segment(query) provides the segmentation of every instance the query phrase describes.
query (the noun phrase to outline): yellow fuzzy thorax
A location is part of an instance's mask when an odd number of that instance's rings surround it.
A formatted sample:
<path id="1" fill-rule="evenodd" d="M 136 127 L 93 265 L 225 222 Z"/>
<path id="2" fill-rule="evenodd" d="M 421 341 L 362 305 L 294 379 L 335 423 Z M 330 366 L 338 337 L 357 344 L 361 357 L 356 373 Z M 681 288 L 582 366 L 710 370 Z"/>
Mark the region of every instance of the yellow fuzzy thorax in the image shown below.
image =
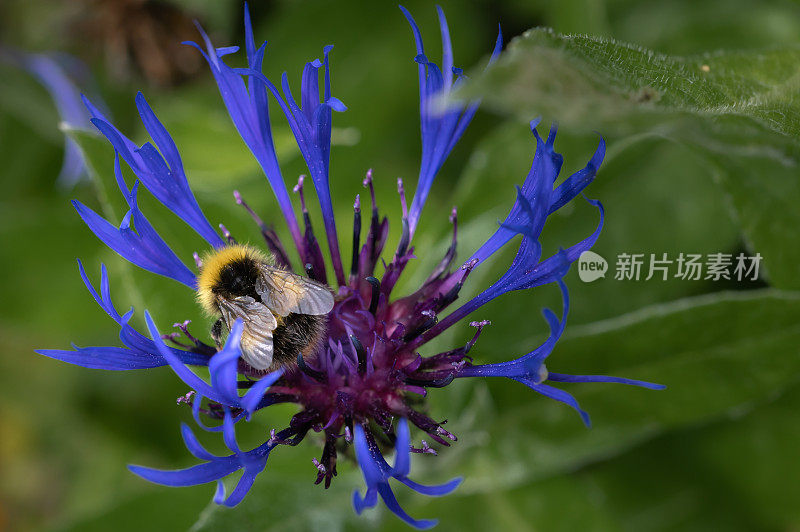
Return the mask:
<path id="1" fill-rule="evenodd" d="M 197 300 L 204 310 L 213 316 L 219 314 L 212 289 L 219 283 L 222 269 L 227 265 L 241 260 L 248 259 L 269 264 L 273 263 L 271 256 L 264 252 L 248 245 L 236 244 L 211 251 L 202 258 L 202 267 L 197 277 Z"/>

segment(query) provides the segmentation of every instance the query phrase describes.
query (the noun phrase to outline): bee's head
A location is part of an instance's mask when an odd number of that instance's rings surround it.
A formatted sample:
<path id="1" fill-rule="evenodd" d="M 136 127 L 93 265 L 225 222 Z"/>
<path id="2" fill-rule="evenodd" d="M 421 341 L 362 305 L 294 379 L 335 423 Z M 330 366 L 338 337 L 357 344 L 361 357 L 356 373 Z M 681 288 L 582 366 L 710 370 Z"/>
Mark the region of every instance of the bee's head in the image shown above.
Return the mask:
<path id="1" fill-rule="evenodd" d="M 203 264 L 197 279 L 197 298 L 202 307 L 210 314 L 215 315 L 219 314 L 219 298 L 226 298 L 230 299 L 240 296 L 248 296 L 259 299 L 255 289 L 259 263 L 271 263 L 269 256 L 254 248 L 244 245 L 232 245 L 213 251 L 203 258 Z"/>
<path id="2" fill-rule="evenodd" d="M 255 284 L 258 277 L 258 264 L 250 257 L 241 257 L 233 260 L 222 267 L 217 277 L 216 283 L 212 288 L 212 292 L 221 297 L 226 297 L 231 298 L 239 296 L 250 296 L 258 300 L 258 296 L 255 290 Z"/>

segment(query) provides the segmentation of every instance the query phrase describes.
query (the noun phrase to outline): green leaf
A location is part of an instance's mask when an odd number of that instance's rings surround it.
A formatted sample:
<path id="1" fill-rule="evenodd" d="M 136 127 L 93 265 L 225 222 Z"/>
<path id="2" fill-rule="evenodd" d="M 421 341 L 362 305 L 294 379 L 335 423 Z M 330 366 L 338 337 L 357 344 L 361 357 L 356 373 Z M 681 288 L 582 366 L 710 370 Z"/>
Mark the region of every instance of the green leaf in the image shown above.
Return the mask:
<path id="1" fill-rule="evenodd" d="M 736 211 L 742 228 L 753 249 L 761 253 L 772 284 L 781 288 L 800 288 L 800 279 L 794 274 L 800 258 L 800 248 L 784 245 L 799 235 L 800 215 L 795 207 L 800 201 L 800 184 L 795 173 L 800 156 L 800 99 L 795 97 L 800 86 L 800 48 L 788 46 L 759 52 L 723 52 L 687 57 L 669 56 L 609 39 L 580 35 L 561 35 L 546 29 L 533 29 L 512 42 L 507 53 L 490 72 L 465 89 L 465 96 L 481 96 L 490 107 L 526 120 L 542 114 L 576 130 L 597 130 L 613 138 L 654 136 L 679 141 L 699 153 L 719 170 L 719 182 Z"/>
<path id="2" fill-rule="evenodd" d="M 653 127 L 680 118 L 682 112 L 689 116 L 702 114 L 706 118 L 737 116 L 746 117 L 765 129 L 793 136 L 800 130 L 799 103 L 792 101 L 800 80 L 796 66 L 800 56 L 800 48 L 788 47 L 760 52 L 724 52 L 688 57 L 668 56 L 634 45 L 586 35 L 562 35 L 547 29 L 537 28 L 512 41 L 505 55 L 489 73 L 476 81 L 464 93 L 483 96 L 488 104 L 503 110 L 513 110 L 516 114 L 534 116 L 540 112 L 555 117 L 564 123 L 584 125 L 601 124 L 613 131 L 632 131 L 631 122 L 619 122 L 620 117 Z"/>
<path id="3" fill-rule="evenodd" d="M 659 437 L 631 451 L 570 473 L 520 485 L 511 489 L 491 490 L 433 500 L 417 499 L 406 508 L 414 515 L 436 515 L 447 529 L 496 527 L 500 524 L 523 530 L 620 530 L 641 531 L 722 529 L 736 531 L 794 529 L 799 521 L 796 479 L 800 473 L 796 452 L 800 439 L 797 423 L 786 423 L 800 407 L 800 386 L 794 384 L 786 392 L 752 408 L 740 409 L 712 423 L 688 427 Z M 401 526 L 387 519 L 388 530 L 402 530 Z"/>

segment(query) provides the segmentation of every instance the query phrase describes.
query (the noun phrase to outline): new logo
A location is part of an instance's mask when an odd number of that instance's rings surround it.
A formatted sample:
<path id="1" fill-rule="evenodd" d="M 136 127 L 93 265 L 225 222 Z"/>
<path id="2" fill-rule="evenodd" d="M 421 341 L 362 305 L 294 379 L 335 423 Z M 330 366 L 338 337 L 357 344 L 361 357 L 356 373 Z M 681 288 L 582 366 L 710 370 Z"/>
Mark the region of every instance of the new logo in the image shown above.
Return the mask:
<path id="1" fill-rule="evenodd" d="M 599 278 L 604 277 L 608 269 L 608 263 L 603 257 L 598 254 L 591 251 L 585 251 L 579 256 L 578 263 L 578 271 L 579 277 L 582 281 L 587 283 L 595 281 Z"/>

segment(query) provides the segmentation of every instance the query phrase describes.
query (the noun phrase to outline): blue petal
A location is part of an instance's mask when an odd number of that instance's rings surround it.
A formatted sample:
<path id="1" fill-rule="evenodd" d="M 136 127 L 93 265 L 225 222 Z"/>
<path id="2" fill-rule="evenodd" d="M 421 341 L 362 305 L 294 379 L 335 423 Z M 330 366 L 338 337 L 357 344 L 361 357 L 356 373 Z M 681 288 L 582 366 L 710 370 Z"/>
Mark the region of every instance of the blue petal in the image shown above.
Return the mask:
<path id="1" fill-rule="evenodd" d="M 165 365 L 163 358 L 157 355 L 137 352 L 127 348 L 108 346 L 106 347 L 76 347 L 74 351 L 66 350 L 59 350 L 43 349 L 34 351 L 39 354 L 68 363 L 92 369 L 119 370 L 147 369 Z"/>
<path id="2" fill-rule="evenodd" d="M 187 447 L 192 454 L 209 462 L 178 471 L 164 471 L 138 466 L 128 466 L 131 471 L 149 481 L 168 486 L 182 486 L 195 485 L 218 480 L 214 499 L 215 503 L 234 506 L 240 502 L 251 488 L 255 478 L 265 467 L 269 453 L 274 446 L 269 441 L 248 452 L 241 452 L 235 442 L 234 426 L 235 420 L 231 417 L 230 409 L 225 409 L 224 433 L 226 444 L 234 450 L 234 454 L 227 456 L 214 456 L 201 446 L 188 426 L 182 424 L 181 431 Z M 244 472 L 236 487 L 226 499 L 225 492 L 221 479 L 244 467 Z M 201 396 L 196 401 L 202 401 Z"/>
<path id="3" fill-rule="evenodd" d="M 147 245 L 141 236 L 136 234 L 129 226 L 131 211 L 118 229 L 92 210 L 75 199 L 72 203 L 83 220 L 93 233 L 105 244 L 130 262 L 148 271 L 171 278 L 193 288 L 196 284 L 194 275 L 185 267 L 173 267 L 165 262 L 158 259 L 162 258 L 147 253 Z"/>
<path id="4" fill-rule="evenodd" d="M 238 132 L 262 168 L 271 186 L 296 245 L 301 249 L 300 232 L 288 192 L 282 177 L 278 162 L 270 126 L 267 93 L 268 89 L 272 92 L 281 108 L 287 113 L 286 105 L 275 88 L 261 73 L 261 64 L 264 52 L 264 44 L 256 50 L 249 11 L 246 4 L 244 9 L 246 48 L 249 68 L 245 73 L 249 78 L 249 90 L 242 79 L 240 70 L 231 68 L 219 59 L 219 51 L 215 49 L 202 27 L 197 26 L 206 45 L 207 53 L 196 43 L 186 42 L 199 50 L 210 66 L 228 113 Z"/>
<path id="5" fill-rule="evenodd" d="M 231 456 L 203 464 L 199 464 L 183 470 L 161 470 L 149 468 L 143 466 L 131 465 L 127 467 L 131 472 L 151 482 L 162 485 L 174 487 L 182 487 L 203 484 L 223 478 L 242 467 L 235 458 Z"/>
<path id="6" fill-rule="evenodd" d="M 416 520 L 406 513 L 399 504 L 388 484 L 384 483 L 378 485 L 377 489 L 384 503 L 393 513 L 412 526 L 419 529 L 428 529 L 433 527 L 439 522 L 436 520 Z"/>
<path id="7" fill-rule="evenodd" d="M 550 282 L 553 277 L 564 264 L 564 259 L 560 254 L 556 254 L 543 261 L 525 277 L 521 278 L 518 289 L 523 288 L 529 288 Z M 600 235 L 604 222 L 604 209 L 599 201 L 586 199 L 589 203 L 597 207 L 600 213 L 600 218 L 598 226 L 590 236 L 563 251 L 567 261 L 570 264 L 577 260 L 583 252 L 589 250 L 596 242 Z"/>
<path id="8" fill-rule="evenodd" d="M 188 425 L 184 423 L 181 423 L 181 432 L 185 445 L 192 455 L 202 460 L 209 460 L 207 461 L 215 460 L 217 457 L 206 450 L 200 443 Z"/>
<path id="9" fill-rule="evenodd" d="M 428 496 L 438 497 L 447 495 L 455 490 L 460 485 L 463 480 L 461 477 L 455 478 L 445 484 L 429 486 L 417 483 L 405 477 L 396 479 L 418 493 Z"/>
<path id="10" fill-rule="evenodd" d="M 605 152 L 605 141 L 601 137 L 597 150 L 585 167 L 573 174 L 557 187 L 554 192 L 550 209 L 550 213 L 554 212 L 570 201 L 575 197 L 592 182 L 604 158 Z"/>
<path id="11" fill-rule="evenodd" d="M 83 153 L 77 143 L 72 139 L 68 137 L 65 140 L 64 157 L 61 169 L 57 178 L 57 182 L 61 185 L 67 188 L 71 187 L 89 175 L 87 167 L 84 160 Z"/>
<path id="12" fill-rule="evenodd" d="M 133 314 L 133 309 L 123 316 L 120 323 L 121 328 L 119 337 L 126 346 L 134 350 L 155 355 L 159 353 L 159 349 L 154 342 L 137 331 L 130 326 L 129 322 Z M 207 365 L 209 360 L 207 356 L 189 351 L 186 351 L 166 346 L 164 347 L 178 360 L 183 364 L 194 365 Z M 167 365 L 167 361 L 162 358 L 163 365 Z"/>
<path id="13" fill-rule="evenodd" d="M 141 162 L 139 157 L 136 153 L 138 146 L 120 132 L 109 122 L 104 119 L 99 117 L 92 112 L 95 117 L 89 120 L 111 144 L 114 149 L 132 168 L 141 166 Z M 95 109 L 85 98 L 84 102 L 90 110 Z"/>
<path id="14" fill-rule="evenodd" d="M 164 152 L 163 156 L 148 142 L 140 148 L 123 134 L 94 106 L 84 97 L 84 102 L 93 117 L 90 122 L 102 133 L 131 168 L 138 178 L 157 199 L 190 226 L 212 246 L 219 247 L 226 244 L 204 216 L 189 186 L 178 151 L 168 133 L 158 120 L 140 92 L 136 98 L 136 104 L 147 130 Z"/>
<path id="15" fill-rule="evenodd" d="M 318 61 L 307 63 L 301 85 L 301 94 L 302 110 L 298 105 L 291 91 L 286 72 L 281 76 L 282 96 L 272 83 L 258 72 L 244 72 L 256 79 L 261 80 L 279 102 L 310 172 L 322 213 L 332 263 L 337 281 L 341 286 L 346 283 L 342 264 L 334 213 L 330 194 L 329 167 L 331 135 L 330 77 L 329 58 L 330 46 L 324 48 L 325 90 L 320 104 L 318 79 L 314 77 L 320 65 Z M 336 106 L 342 110 L 341 101 Z M 302 248 L 298 240 L 298 250 Z"/>
<path id="16" fill-rule="evenodd" d="M 233 507 L 239 504 L 243 499 L 252 487 L 256 477 L 261 471 L 251 471 L 245 470 L 245 471 L 234 489 L 228 497 L 224 500 L 223 504 L 229 507 Z"/>
<path id="17" fill-rule="evenodd" d="M 410 436 L 410 432 L 406 418 L 402 418 L 398 421 L 397 428 L 397 439 L 395 444 L 396 454 L 395 463 L 391 475 L 397 477 L 403 476 L 404 477 L 408 475 L 410 471 L 410 447 L 411 443 Z"/>
<path id="18" fill-rule="evenodd" d="M 327 100 L 327 105 L 329 105 L 334 111 L 339 112 L 343 112 L 347 110 L 347 106 L 336 97 L 332 97 Z"/>
<path id="19" fill-rule="evenodd" d="M 196 424 L 204 430 L 208 432 L 222 432 L 224 428 L 222 424 L 215 426 L 208 426 L 203 423 L 200 416 L 200 410 L 202 402 L 205 397 L 202 393 L 196 393 L 193 399 L 192 406 L 192 414 Z"/>
<path id="20" fill-rule="evenodd" d="M 560 402 L 562 402 L 574 408 L 580 415 L 584 423 L 588 427 L 592 426 L 588 413 L 581 409 L 576 399 L 570 394 L 557 388 L 543 384 L 536 384 L 521 378 L 515 378 L 515 380 L 524 384 L 536 392 Z"/>
<path id="21" fill-rule="evenodd" d="M 361 470 L 368 488 L 380 482 L 385 480 L 384 476 L 379 466 L 375 460 L 366 440 L 363 427 L 359 424 L 354 424 L 354 445 L 357 462 Z"/>
<path id="22" fill-rule="evenodd" d="M 376 506 L 378 498 L 377 486 L 368 487 L 368 488 L 363 499 L 359 494 L 358 490 L 354 490 L 352 500 L 355 512 L 359 515 L 367 508 L 371 508 Z"/>
<path id="23" fill-rule="evenodd" d="M 282 376 L 283 372 L 282 370 L 278 370 L 262 377 L 245 395 L 241 401 L 243 407 L 246 411 L 251 413 L 258 409 L 258 407 L 264 395 L 269 387 Z"/>
<path id="24" fill-rule="evenodd" d="M 228 398 L 227 404 L 235 405 L 239 399 L 236 378 L 238 371 L 238 360 L 241 355 L 240 343 L 243 327 L 243 319 L 237 319 L 232 327 L 224 346 L 225 347 L 212 357 L 209 363 L 209 369 L 212 387 L 217 390 L 223 396 Z"/>
<path id="25" fill-rule="evenodd" d="M 312 122 L 315 110 L 319 105 L 319 75 L 318 71 L 322 64 L 318 59 L 314 61 L 306 63 L 303 71 L 301 83 L 301 101 L 303 113 L 308 121 Z"/>
<path id="26" fill-rule="evenodd" d="M 102 297 L 97 292 L 92 284 L 89 280 L 82 263 L 78 258 L 79 272 L 85 285 L 90 292 L 92 296 L 101 308 L 119 324 L 122 318 L 112 303 L 110 296 L 109 282 L 106 268 L 104 264 L 101 264 L 101 289 Z"/>
<path id="27" fill-rule="evenodd" d="M 597 375 L 574 375 L 555 373 L 549 373 L 548 380 L 559 382 L 597 382 L 618 383 L 642 387 L 655 390 L 661 390 L 667 387 L 663 385 L 644 381 L 611 376 Z"/>
<path id="28" fill-rule="evenodd" d="M 117 311 L 111 299 L 108 276 L 105 266 L 101 264 L 101 288 L 99 294 L 90 281 L 80 260 L 78 260 L 79 271 L 84 283 L 97 303 L 115 322 L 121 326 L 120 337 L 125 347 L 102 346 L 81 348 L 75 346 L 73 351 L 61 350 L 38 350 L 40 354 L 84 367 L 111 370 L 127 370 L 159 367 L 167 364 L 154 343 L 130 327 L 129 322 L 133 313 L 133 308 L 122 317 Z M 173 348 L 166 348 L 179 360 L 185 364 L 205 365 L 208 361 L 207 357 L 200 354 Z"/>
<path id="29" fill-rule="evenodd" d="M 523 356 L 511 361 L 481 365 L 467 365 L 458 373 L 456 377 L 493 377 L 524 378 L 528 381 L 537 383 L 542 379 L 539 375 L 542 363 L 550 354 L 563 333 L 566 323 L 569 307 L 568 289 L 560 277 L 557 281 L 562 293 L 562 302 L 563 306 L 562 317 L 560 322 L 549 309 L 545 309 L 543 313 L 550 328 L 550 334 L 546 341 L 536 348 Z"/>
<path id="30" fill-rule="evenodd" d="M 118 229 L 96 213 L 76 200 L 72 202 L 81 217 L 93 233 L 108 246 L 130 262 L 148 271 L 174 279 L 191 288 L 196 286 L 196 277 L 168 246 L 138 209 L 137 198 L 137 184 L 129 192 L 123 180 L 118 156 L 115 160 L 115 173 L 117 181 L 130 209 Z M 132 218 L 136 227 L 136 232 L 129 226 Z"/>
<path id="31" fill-rule="evenodd" d="M 220 505 L 224 503 L 225 497 L 225 488 L 224 484 L 222 480 L 217 480 L 217 486 L 213 500 L 216 504 Z"/>
<path id="32" fill-rule="evenodd" d="M 443 54 L 442 61 L 442 69 L 444 73 L 445 90 L 449 91 L 452 85 L 453 57 L 452 47 L 449 30 L 444 12 L 441 7 L 437 5 L 436 7 L 439 19 L 442 43 Z"/>
<path id="33" fill-rule="evenodd" d="M 169 162 L 171 166 L 176 166 L 171 170 L 183 172 L 183 167 L 180 155 L 176 145 L 166 129 L 154 113 L 141 92 L 138 92 L 135 98 L 135 103 L 146 130 L 150 136 L 155 142 L 165 159 Z"/>
<path id="34" fill-rule="evenodd" d="M 372 441 L 367 439 L 363 428 L 359 423 L 354 426 L 355 435 L 354 444 L 357 459 L 366 483 L 367 489 L 363 500 L 357 490 L 353 494 L 353 504 L 355 511 L 359 514 L 366 508 L 376 506 L 378 494 L 389 509 L 409 524 L 418 528 L 430 528 L 437 523 L 433 520 L 416 520 L 409 516 L 399 505 L 388 483 L 389 477 L 394 477 L 402 483 L 421 493 L 428 495 L 439 496 L 449 493 L 457 487 L 462 479 L 455 479 L 446 484 L 439 486 L 424 486 L 410 480 L 406 476 L 410 467 L 409 459 L 410 455 L 410 436 L 408 422 L 404 417 L 398 421 L 396 447 L 397 455 L 394 468 L 389 468 L 379 451 Z"/>
<path id="35" fill-rule="evenodd" d="M 540 119 L 531 121 L 531 129 L 536 139 L 536 149 L 531 168 L 521 188 L 517 188 L 517 198 L 505 220 L 496 231 L 472 256 L 470 260 L 476 259 L 480 262 L 484 261 L 507 243 L 518 234 L 524 234 L 535 240 L 538 239 L 550 210 L 551 199 L 553 195 L 553 183 L 557 178 L 563 159 L 554 149 L 555 129 L 552 129 L 547 141 L 543 141 L 535 129 Z"/>
<path id="36" fill-rule="evenodd" d="M 225 406 L 225 413 L 223 423 L 223 438 L 226 445 L 229 449 L 238 455 L 242 453 L 236 440 L 235 429 L 235 422 L 228 408 Z"/>
<path id="37" fill-rule="evenodd" d="M 443 48 L 442 69 L 426 57 L 420 31 L 412 16 L 404 7 L 399 7 L 408 21 L 414 37 L 416 52 L 414 59 L 418 66 L 422 155 L 417 186 L 408 214 L 409 234 L 413 237 L 423 208 L 428 196 L 435 177 L 470 122 L 478 108 L 479 102 L 459 103 L 448 102 L 448 109 L 436 109 L 435 105 L 446 100 L 454 86 L 453 73 L 460 70 L 453 67 L 452 45 L 446 19 L 443 10 L 437 6 Z M 490 62 L 494 61 L 502 45 L 502 38 L 499 36 Z"/>

